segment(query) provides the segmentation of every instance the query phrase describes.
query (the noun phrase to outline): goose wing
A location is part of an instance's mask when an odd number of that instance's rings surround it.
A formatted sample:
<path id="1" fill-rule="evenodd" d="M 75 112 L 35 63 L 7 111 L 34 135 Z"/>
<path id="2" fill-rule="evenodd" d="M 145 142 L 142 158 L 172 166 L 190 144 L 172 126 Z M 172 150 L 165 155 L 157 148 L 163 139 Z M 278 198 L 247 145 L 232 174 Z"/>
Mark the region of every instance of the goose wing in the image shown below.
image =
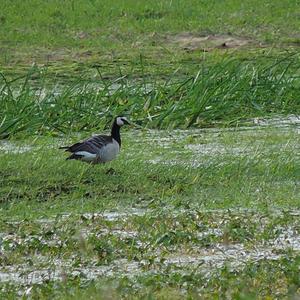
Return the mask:
<path id="1" fill-rule="evenodd" d="M 111 136 L 101 135 L 96 135 L 92 137 L 85 140 L 81 142 L 76 143 L 70 146 L 62 147 L 60 148 L 64 149 L 69 152 L 73 153 L 78 152 L 83 152 L 81 151 L 87 152 L 91 154 L 97 154 L 101 148 L 112 142 L 112 138 Z"/>

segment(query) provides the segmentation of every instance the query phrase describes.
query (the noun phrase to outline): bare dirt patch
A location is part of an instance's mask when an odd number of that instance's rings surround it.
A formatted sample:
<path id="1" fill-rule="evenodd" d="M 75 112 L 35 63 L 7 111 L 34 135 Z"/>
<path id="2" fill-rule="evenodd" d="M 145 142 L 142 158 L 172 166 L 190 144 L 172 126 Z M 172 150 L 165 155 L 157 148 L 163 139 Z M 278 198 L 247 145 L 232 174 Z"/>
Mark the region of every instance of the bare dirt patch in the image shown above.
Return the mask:
<path id="1" fill-rule="evenodd" d="M 211 34 L 213 35 L 204 35 L 186 32 L 181 33 L 167 37 L 167 41 L 171 44 L 179 45 L 183 49 L 189 51 L 201 50 L 205 51 L 209 51 L 213 49 L 221 49 L 238 48 L 252 45 L 261 46 L 257 41 L 244 37 L 240 37 L 229 35 L 220 35 L 222 34 L 217 35 Z"/>

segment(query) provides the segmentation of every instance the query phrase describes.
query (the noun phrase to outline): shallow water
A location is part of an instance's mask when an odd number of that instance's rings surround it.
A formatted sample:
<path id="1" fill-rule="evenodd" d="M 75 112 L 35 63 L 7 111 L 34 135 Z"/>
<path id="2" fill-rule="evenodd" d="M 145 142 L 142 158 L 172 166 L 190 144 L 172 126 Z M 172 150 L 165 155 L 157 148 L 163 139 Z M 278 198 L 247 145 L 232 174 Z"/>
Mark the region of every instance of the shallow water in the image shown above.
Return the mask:
<path id="1" fill-rule="evenodd" d="M 298 152 L 299 146 L 297 135 L 300 130 L 300 117 L 296 116 L 291 116 L 284 119 L 276 119 L 262 125 L 258 125 L 246 127 L 216 129 L 218 128 L 204 129 L 178 130 L 170 132 L 152 130 L 143 134 L 141 138 L 146 143 L 151 143 L 158 154 L 149 155 L 148 163 L 159 165 L 182 166 L 196 168 L 213 165 L 215 163 L 221 165 L 237 159 L 252 159 L 256 158 L 267 163 L 270 155 L 275 152 L 285 151 Z M 270 136 L 274 136 L 274 142 L 267 142 L 270 138 Z M 225 157 L 224 162 L 220 161 L 220 157 Z M 140 143 L 139 138 L 136 143 Z"/>
<path id="2" fill-rule="evenodd" d="M 87 257 L 79 255 L 81 264 L 76 263 L 78 253 L 70 258 L 57 258 L 39 255 L 35 255 L 30 258 L 31 263 L 26 262 L 29 257 L 24 258 L 24 263 L 0 267 L 0 282 L 8 282 L 24 286 L 30 286 L 36 283 L 42 283 L 51 280 L 65 280 L 66 276 L 79 277 L 84 281 L 88 281 L 101 277 L 123 277 L 146 276 L 151 273 L 163 274 L 167 268 L 169 272 L 178 272 L 184 274 L 195 270 L 207 277 L 212 276 L 214 272 L 225 265 L 233 270 L 240 270 L 248 263 L 258 262 L 262 260 L 277 260 L 286 256 L 286 251 L 300 252 L 300 240 L 299 221 L 296 217 L 300 215 L 300 210 L 271 210 L 266 213 L 261 213 L 253 209 L 211 210 L 200 210 L 165 208 L 159 210 L 141 209 L 132 208 L 125 211 L 117 212 L 86 213 L 81 215 L 71 214 L 63 214 L 55 219 L 39 219 L 35 221 L 49 232 L 71 222 L 72 218 L 81 219 L 83 223 L 77 222 L 77 226 L 84 226 L 79 231 L 76 239 L 86 239 L 91 236 L 101 239 L 111 236 L 115 236 L 121 240 L 128 239 L 143 249 L 147 249 L 149 245 L 143 241 L 146 233 L 142 230 L 126 229 L 132 219 L 150 217 L 154 220 L 163 214 L 167 218 L 171 217 L 175 220 L 188 214 L 199 218 L 199 225 L 203 224 L 201 216 L 210 216 L 209 223 L 195 234 L 200 241 L 210 236 L 223 239 L 228 222 L 244 216 L 251 222 L 259 222 L 262 231 L 269 226 L 270 218 L 290 217 L 291 222 L 288 226 L 277 225 L 272 228 L 274 238 L 258 240 L 253 243 L 249 244 L 247 240 L 243 243 L 216 242 L 204 247 L 193 243 L 187 248 L 177 247 L 162 254 L 162 248 L 156 243 L 151 246 L 151 252 L 154 259 L 151 263 L 148 259 L 132 260 L 126 258 L 114 260 L 106 264 L 102 264 L 94 257 Z M 0 232 L 0 252 L 5 255 L 15 250 L 17 245 L 24 245 L 37 241 L 47 247 L 61 247 L 64 242 L 56 233 L 47 238 L 42 235 L 34 234 L 20 235 L 18 226 L 33 225 L 34 222 L 13 222 L 15 232 Z M 94 225 L 97 220 L 101 223 L 103 219 L 112 223 L 112 228 L 106 228 L 102 226 L 95 231 Z M 120 228 L 120 221 L 127 225 Z"/>
<path id="3" fill-rule="evenodd" d="M 32 147 L 28 145 L 18 145 L 12 142 L 0 140 L 0 156 L 2 152 L 3 153 L 9 153 L 18 154 L 30 151 L 32 150 Z"/>
<path id="4" fill-rule="evenodd" d="M 245 137 L 254 136 L 261 138 L 268 133 L 267 128 L 279 129 L 283 134 L 289 132 L 300 133 L 300 116 L 294 115 L 283 117 L 265 118 L 256 118 L 249 121 L 249 126 L 230 127 L 220 128 L 216 127 L 212 128 L 193 129 L 181 130 L 180 129 L 171 131 L 147 129 L 141 130 L 135 130 L 123 132 L 123 136 L 128 139 L 134 138 L 133 143 L 137 144 L 144 143 L 148 143 L 156 147 L 167 149 L 175 154 L 183 154 L 191 152 L 198 155 L 206 155 L 210 156 L 223 155 L 242 155 L 253 151 L 253 146 L 243 141 Z M 25 145 L 5 140 L 0 141 L 0 155 L 3 153 L 21 154 L 36 149 L 38 150 L 42 147 L 37 147 L 33 145 Z M 241 143 L 230 145 L 220 143 L 220 135 L 231 133 L 239 138 Z M 70 143 L 70 139 L 58 138 L 52 141 L 47 147 L 54 148 Z M 160 162 L 160 158 L 156 158 L 149 161 L 155 164 Z M 291 142 L 290 147 L 299 146 L 297 141 Z M 182 147 L 173 147 L 179 143 L 183 143 Z M 79 135 L 77 139 L 82 139 Z"/>
<path id="5" fill-rule="evenodd" d="M 0 282 L 7 282 L 24 285 L 26 286 L 51 280 L 63 280 L 67 276 L 75 277 L 78 276 L 85 280 L 92 280 L 103 276 L 110 277 L 146 275 L 148 273 L 162 273 L 166 267 L 170 267 L 177 272 L 186 272 L 197 267 L 197 271 L 206 276 L 212 275 L 214 271 L 225 266 L 225 265 L 235 270 L 242 268 L 248 262 L 257 262 L 261 260 L 278 260 L 286 255 L 277 251 L 278 250 L 290 249 L 296 251 L 300 251 L 300 235 L 291 229 L 282 232 L 281 236 L 263 245 L 256 245 L 255 248 L 250 248 L 242 244 L 232 244 L 226 245 L 218 243 L 209 248 L 202 249 L 194 247 L 193 251 L 198 254 L 177 253 L 173 253 L 162 258 L 156 258 L 150 266 L 148 261 L 130 261 L 123 259 L 116 260 L 107 265 L 98 266 L 97 260 L 90 260 L 80 267 L 72 267 L 72 260 L 55 259 L 55 260 L 40 256 L 34 259 L 36 266 L 31 266 L 26 264 L 20 265 L 1 267 L 0 272 Z M 131 232 L 127 232 L 125 235 L 132 236 Z M 48 267 L 42 267 L 46 263 Z M 136 232 L 132 235 L 136 237 Z M 120 234 L 119 230 L 115 233 Z M 207 232 L 208 235 L 213 232 Z M 144 270 L 147 265 L 147 271 Z M 39 268 L 38 263 L 41 265 Z"/>

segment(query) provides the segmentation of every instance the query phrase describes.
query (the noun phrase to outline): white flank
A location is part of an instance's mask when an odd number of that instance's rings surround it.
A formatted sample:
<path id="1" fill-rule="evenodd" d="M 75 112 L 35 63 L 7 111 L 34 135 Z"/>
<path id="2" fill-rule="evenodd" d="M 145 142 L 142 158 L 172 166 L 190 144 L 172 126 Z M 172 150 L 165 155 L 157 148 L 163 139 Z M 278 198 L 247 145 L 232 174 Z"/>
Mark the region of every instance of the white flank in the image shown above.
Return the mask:
<path id="1" fill-rule="evenodd" d="M 82 157 L 83 155 L 82 160 L 89 162 L 93 161 L 96 157 L 96 154 L 93 154 L 86 151 L 79 151 L 74 153 L 77 155 L 82 155 Z"/>

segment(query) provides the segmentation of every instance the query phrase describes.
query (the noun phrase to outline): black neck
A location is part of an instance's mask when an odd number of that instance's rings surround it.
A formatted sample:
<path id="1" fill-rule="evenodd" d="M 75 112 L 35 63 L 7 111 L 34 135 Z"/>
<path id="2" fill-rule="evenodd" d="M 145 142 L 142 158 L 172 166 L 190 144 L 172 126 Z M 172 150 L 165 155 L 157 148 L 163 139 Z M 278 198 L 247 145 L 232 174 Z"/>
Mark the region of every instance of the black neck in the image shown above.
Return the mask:
<path id="1" fill-rule="evenodd" d="M 118 126 L 116 122 L 114 122 L 112 127 L 111 134 L 112 138 L 116 140 L 118 143 L 121 148 L 121 143 L 120 130 L 120 126 Z"/>

